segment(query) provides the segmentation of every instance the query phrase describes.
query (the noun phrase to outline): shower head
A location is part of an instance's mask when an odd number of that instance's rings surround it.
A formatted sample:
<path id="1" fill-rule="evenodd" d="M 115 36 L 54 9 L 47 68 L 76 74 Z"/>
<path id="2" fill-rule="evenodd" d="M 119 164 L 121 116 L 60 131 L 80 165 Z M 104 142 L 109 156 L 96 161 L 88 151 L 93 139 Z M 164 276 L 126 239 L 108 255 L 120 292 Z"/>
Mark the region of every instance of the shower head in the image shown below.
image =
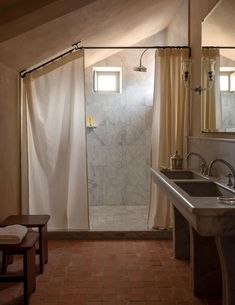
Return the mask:
<path id="1" fill-rule="evenodd" d="M 142 58 L 144 54 L 148 49 L 147 47 L 141 54 L 140 59 L 139 65 L 138 67 L 134 67 L 133 70 L 137 72 L 147 72 L 147 67 L 143 66 L 142 63 Z"/>
<path id="2" fill-rule="evenodd" d="M 133 70 L 137 72 L 147 72 L 147 67 L 146 67 L 142 65 L 137 66 L 139 67 L 134 67 Z"/>

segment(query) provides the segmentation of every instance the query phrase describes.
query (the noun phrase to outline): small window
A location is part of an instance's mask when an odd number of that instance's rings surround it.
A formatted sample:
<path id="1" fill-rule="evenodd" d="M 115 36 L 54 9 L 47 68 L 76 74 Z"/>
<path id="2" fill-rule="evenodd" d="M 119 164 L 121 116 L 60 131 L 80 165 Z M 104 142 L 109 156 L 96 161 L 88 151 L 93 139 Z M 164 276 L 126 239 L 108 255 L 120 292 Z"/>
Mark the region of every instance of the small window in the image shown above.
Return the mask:
<path id="1" fill-rule="evenodd" d="M 121 68 L 117 67 L 95 67 L 93 73 L 93 81 L 94 79 L 93 88 L 94 92 L 99 93 L 121 93 Z"/>
<path id="2" fill-rule="evenodd" d="M 234 72 L 230 74 L 230 91 L 234 92 L 235 90 L 235 72 Z"/>
<path id="3" fill-rule="evenodd" d="M 220 91 L 229 91 L 229 75 L 220 75 Z"/>
<path id="4" fill-rule="evenodd" d="M 235 91 L 235 67 L 220 67 L 220 91 L 227 92 L 227 93 Z"/>

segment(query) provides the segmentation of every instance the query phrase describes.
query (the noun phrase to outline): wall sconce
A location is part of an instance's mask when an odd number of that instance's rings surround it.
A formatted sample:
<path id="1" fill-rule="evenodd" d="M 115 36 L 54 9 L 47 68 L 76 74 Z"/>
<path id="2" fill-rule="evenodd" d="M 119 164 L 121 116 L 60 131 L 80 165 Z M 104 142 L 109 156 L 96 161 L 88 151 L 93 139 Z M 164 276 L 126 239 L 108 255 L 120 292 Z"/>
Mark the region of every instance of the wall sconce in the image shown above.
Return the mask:
<path id="1" fill-rule="evenodd" d="M 186 59 L 182 61 L 182 75 L 185 86 L 188 89 L 194 91 L 200 95 L 204 91 L 212 89 L 214 81 L 215 71 L 215 65 L 216 61 L 213 59 L 207 59 L 202 61 L 202 70 L 204 75 L 204 72 L 207 76 L 207 84 L 209 84 L 205 87 L 200 86 L 193 88 L 191 86 L 191 72 L 192 60 L 190 59 Z"/>

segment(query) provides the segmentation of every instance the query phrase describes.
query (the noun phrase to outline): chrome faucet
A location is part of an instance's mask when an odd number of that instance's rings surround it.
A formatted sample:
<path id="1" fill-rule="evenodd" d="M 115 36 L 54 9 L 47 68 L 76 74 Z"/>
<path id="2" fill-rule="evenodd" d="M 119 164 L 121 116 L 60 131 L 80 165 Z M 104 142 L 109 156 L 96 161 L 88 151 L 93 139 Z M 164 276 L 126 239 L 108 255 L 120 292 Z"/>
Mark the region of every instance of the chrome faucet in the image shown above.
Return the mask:
<path id="1" fill-rule="evenodd" d="M 216 159 L 212 161 L 211 160 L 208 171 L 208 176 L 212 177 L 213 176 L 212 171 L 213 165 L 217 162 L 223 163 L 225 165 L 230 169 L 232 174 L 229 173 L 226 177 L 228 177 L 228 181 L 227 186 L 229 186 L 235 188 L 235 170 L 233 166 L 228 162 L 223 159 Z M 232 179 L 233 177 L 233 181 L 232 183 Z"/>
<path id="2" fill-rule="evenodd" d="M 192 153 L 188 153 L 186 157 L 187 162 L 189 158 L 189 157 L 193 155 L 198 157 L 202 162 L 202 164 L 200 166 L 200 173 L 206 175 L 208 174 L 208 167 L 206 162 L 204 158 L 198 153 L 190 152 Z"/>

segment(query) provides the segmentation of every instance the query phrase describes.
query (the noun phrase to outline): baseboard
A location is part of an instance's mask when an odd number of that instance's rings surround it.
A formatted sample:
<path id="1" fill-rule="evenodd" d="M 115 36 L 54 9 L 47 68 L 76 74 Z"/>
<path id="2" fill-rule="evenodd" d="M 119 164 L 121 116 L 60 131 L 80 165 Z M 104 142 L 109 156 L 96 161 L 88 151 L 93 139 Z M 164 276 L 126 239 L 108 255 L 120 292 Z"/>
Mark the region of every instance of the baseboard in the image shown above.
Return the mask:
<path id="1" fill-rule="evenodd" d="M 148 240 L 161 239 L 168 240 L 172 239 L 172 230 L 147 230 L 145 231 L 54 231 L 48 232 L 48 239 L 53 240 L 129 240 Z"/>

